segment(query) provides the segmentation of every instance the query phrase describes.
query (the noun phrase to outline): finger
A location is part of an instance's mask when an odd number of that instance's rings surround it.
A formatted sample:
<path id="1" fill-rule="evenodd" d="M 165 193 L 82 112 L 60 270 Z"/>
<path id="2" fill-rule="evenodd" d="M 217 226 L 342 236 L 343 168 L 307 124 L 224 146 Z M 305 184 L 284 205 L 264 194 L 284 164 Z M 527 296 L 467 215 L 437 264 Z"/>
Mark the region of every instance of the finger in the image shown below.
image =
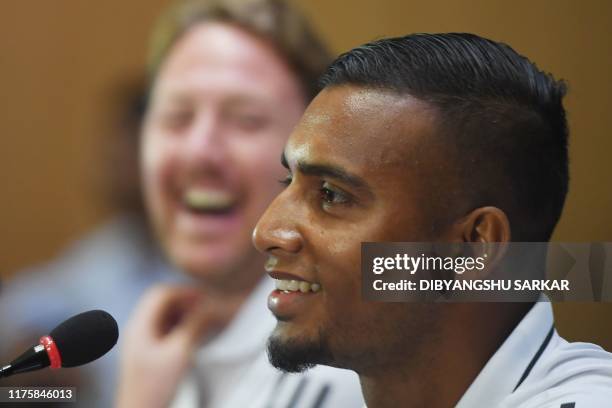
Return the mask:
<path id="1" fill-rule="evenodd" d="M 133 320 L 132 324 L 135 329 L 142 333 L 156 337 L 162 337 L 172 330 L 173 326 L 177 324 L 181 319 L 183 314 L 197 301 L 201 294 L 197 288 L 180 286 L 158 285 L 150 290 L 146 293 L 133 316 Z"/>
<path id="2" fill-rule="evenodd" d="M 198 289 L 186 287 L 174 287 L 166 289 L 164 293 L 160 294 L 154 316 L 153 325 L 153 334 L 158 337 L 163 337 L 173 332 L 190 313 L 201 298 L 202 294 Z"/>
<path id="3" fill-rule="evenodd" d="M 176 336 L 176 341 L 180 341 L 186 347 L 196 347 L 211 333 L 224 327 L 232 320 L 243 301 L 218 302 L 213 299 L 204 297 L 189 310 L 184 318 L 177 326 L 171 335 Z"/>

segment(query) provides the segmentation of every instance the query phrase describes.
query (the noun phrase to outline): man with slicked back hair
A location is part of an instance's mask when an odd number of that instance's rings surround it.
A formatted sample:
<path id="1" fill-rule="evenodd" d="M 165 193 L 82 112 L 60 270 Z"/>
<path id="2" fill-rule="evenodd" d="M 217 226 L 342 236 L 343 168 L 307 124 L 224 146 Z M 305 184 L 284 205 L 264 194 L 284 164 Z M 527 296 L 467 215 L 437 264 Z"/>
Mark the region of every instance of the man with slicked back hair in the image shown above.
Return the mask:
<path id="1" fill-rule="evenodd" d="M 612 399 L 612 355 L 593 344 L 565 342 L 555 331 L 551 304 L 544 298 L 527 302 L 410 302 L 400 303 L 364 301 L 361 290 L 361 242 L 411 242 L 488 244 L 548 241 L 561 215 L 568 188 L 568 130 L 562 100 L 566 91 L 565 85 L 504 44 L 466 33 L 418 34 L 379 40 L 356 48 L 336 58 L 322 78 L 323 89 L 311 103 L 286 144 L 281 160 L 287 171 L 284 188 L 258 222 L 253 238 L 255 246 L 268 256 L 268 273 L 278 282 L 267 303 L 278 321 L 268 343 L 269 358 L 277 368 L 296 373 L 319 364 L 351 369 L 359 375 L 365 400 L 369 408 L 408 407 L 600 408 L 609 406 Z M 295 293 L 288 282 L 299 281 L 318 290 L 314 293 Z"/>

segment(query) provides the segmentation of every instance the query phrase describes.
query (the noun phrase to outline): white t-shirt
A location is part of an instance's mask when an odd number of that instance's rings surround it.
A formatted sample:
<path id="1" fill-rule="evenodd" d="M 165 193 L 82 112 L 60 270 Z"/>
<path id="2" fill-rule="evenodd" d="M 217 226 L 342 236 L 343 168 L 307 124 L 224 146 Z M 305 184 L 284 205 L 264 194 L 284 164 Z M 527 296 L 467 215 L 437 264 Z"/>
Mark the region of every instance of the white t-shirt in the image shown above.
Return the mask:
<path id="1" fill-rule="evenodd" d="M 612 354 L 605 351 L 599 346 L 587 343 L 569 343 L 558 335 L 553 324 L 553 314 L 551 304 L 544 300 L 535 304 L 485 366 L 460 400 L 455 408 L 476 408 L 485 407 L 516 408 L 612 408 Z"/>
<path id="2" fill-rule="evenodd" d="M 183 382 L 171 408 L 190 408 L 194 407 L 221 408 L 339 408 L 363 407 L 363 401 L 358 377 L 354 372 L 323 366 L 319 366 L 299 374 L 289 374 L 281 372 L 270 365 L 266 352 L 267 340 L 277 321 L 267 307 L 267 297 L 273 288 L 273 281 L 266 277 L 249 297 L 233 321 L 217 336 L 198 351 L 194 370 Z"/>

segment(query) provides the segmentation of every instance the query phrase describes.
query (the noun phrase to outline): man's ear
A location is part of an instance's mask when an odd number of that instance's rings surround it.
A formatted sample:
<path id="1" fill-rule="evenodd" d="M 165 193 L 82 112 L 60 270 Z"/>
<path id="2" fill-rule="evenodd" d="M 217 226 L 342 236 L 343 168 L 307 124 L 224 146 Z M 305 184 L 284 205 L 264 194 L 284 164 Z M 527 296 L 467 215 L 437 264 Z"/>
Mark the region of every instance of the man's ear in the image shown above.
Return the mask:
<path id="1" fill-rule="evenodd" d="M 459 247 L 452 250 L 454 256 L 460 255 L 467 250 L 470 256 L 477 257 L 483 257 L 487 259 L 486 264 L 493 266 L 498 264 L 507 251 L 508 244 L 511 239 L 511 230 L 508 218 L 502 210 L 496 207 L 489 206 L 477 208 L 455 222 L 440 239 L 443 242 L 459 244 Z"/>
<path id="2" fill-rule="evenodd" d="M 460 234 L 463 242 L 470 243 L 498 243 L 509 242 L 511 239 L 511 233 L 510 224 L 507 216 L 501 209 L 491 206 L 476 208 L 461 219 L 453 229 Z"/>
<path id="3" fill-rule="evenodd" d="M 453 231 L 455 236 L 456 242 L 462 242 L 469 245 L 470 256 L 477 257 L 482 257 L 487 268 L 481 271 L 473 271 L 475 278 L 483 278 L 489 275 L 493 270 L 497 268 L 507 252 L 507 244 L 511 239 L 511 233 L 510 224 L 507 216 L 501 209 L 491 206 L 476 208 L 454 224 Z"/>

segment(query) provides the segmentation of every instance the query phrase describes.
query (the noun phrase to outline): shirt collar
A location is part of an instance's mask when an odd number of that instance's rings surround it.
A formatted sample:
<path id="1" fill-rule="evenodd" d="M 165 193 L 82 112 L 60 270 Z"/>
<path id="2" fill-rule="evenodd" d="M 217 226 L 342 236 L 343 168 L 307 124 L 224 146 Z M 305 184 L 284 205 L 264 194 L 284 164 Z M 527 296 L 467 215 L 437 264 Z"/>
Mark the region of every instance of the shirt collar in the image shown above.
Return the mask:
<path id="1" fill-rule="evenodd" d="M 550 339 L 551 328 L 553 324 L 553 315 L 551 303 L 543 295 L 515 328 L 511 334 L 484 367 L 457 404 L 455 408 L 484 407 L 498 406 L 503 399 L 512 393 L 533 364 L 532 360 L 542 352 L 545 347 L 545 343 Z"/>

